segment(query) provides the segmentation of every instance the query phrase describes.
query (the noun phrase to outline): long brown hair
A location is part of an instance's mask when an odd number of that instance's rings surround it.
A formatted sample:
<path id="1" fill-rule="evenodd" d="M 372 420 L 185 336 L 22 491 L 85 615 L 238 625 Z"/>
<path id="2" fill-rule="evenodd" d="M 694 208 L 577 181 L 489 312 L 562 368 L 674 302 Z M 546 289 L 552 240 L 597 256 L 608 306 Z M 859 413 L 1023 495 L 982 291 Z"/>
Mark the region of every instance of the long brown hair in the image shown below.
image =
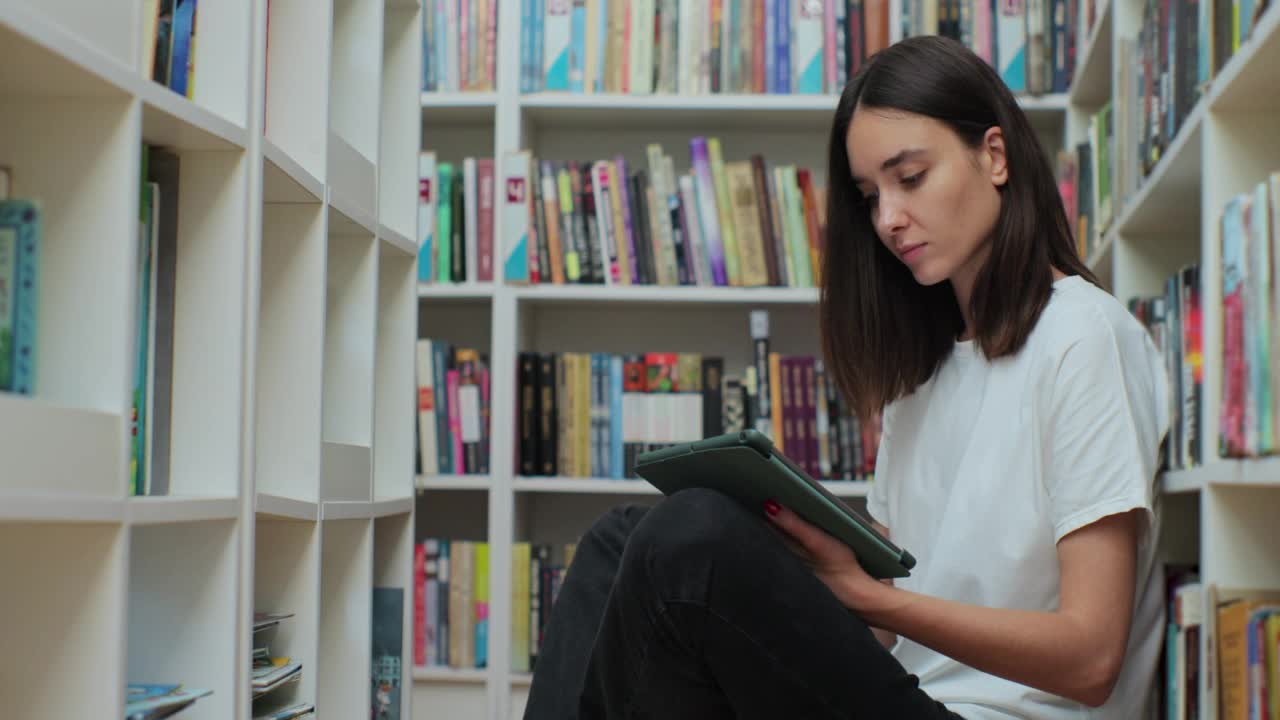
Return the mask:
<path id="1" fill-rule="evenodd" d="M 971 299 L 975 341 L 989 360 L 1015 354 L 1025 342 L 1052 294 L 1052 267 L 1099 283 L 1076 253 L 1068 221 L 1048 158 L 1014 96 L 986 62 L 957 41 L 935 35 L 905 39 L 872 56 L 845 88 L 838 104 L 830 135 L 826 235 L 821 274 L 820 318 L 825 359 L 839 387 L 859 414 L 868 417 L 929 379 L 951 352 L 965 322 L 949 282 L 924 287 L 877 238 L 867 206 L 852 177 L 845 143 L 854 111 L 860 107 L 894 109 L 935 118 L 950 127 L 969 147 L 978 148 L 987 129 L 999 125 L 1004 137 L 1008 174 L 987 260 L 977 275 Z"/>

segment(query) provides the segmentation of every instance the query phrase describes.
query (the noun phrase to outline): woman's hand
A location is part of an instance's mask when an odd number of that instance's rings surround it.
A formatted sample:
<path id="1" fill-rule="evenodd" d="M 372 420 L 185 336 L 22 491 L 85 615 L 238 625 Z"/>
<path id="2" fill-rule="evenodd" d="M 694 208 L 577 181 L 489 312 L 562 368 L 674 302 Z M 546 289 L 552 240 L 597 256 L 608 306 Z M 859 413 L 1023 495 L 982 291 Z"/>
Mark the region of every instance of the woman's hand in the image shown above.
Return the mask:
<path id="1" fill-rule="evenodd" d="M 770 500 L 765 503 L 766 515 L 773 525 L 778 528 L 793 542 L 788 544 L 807 562 L 817 576 L 847 608 L 859 612 L 872 611 L 886 600 L 885 591 L 891 591 L 891 587 L 876 580 L 863 569 L 852 550 L 826 532 L 801 518 L 795 513 Z"/>

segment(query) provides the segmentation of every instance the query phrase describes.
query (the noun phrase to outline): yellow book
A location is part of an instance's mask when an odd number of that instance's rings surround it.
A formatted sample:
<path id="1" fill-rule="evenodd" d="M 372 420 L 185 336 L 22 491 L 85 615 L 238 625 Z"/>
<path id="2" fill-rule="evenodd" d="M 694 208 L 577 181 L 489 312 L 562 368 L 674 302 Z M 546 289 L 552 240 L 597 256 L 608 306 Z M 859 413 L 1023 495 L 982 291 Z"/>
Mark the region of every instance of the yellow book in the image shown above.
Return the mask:
<path id="1" fill-rule="evenodd" d="M 574 207 L 570 176 L 567 168 L 561 167 L 557 172 L 557 183 L 562 234 L 565 241 L 561 243 L 564 253 L 566 277 L 569 283 L 577 283 L 580 277 L 580 266 L 579 241 L 573 221 Z"/>
<path id="2" fill-rule="evenodd" d="M 578 475 L 583 478 L 592 476 L 591 453 L 592 424 L 591 419 L 591 354 L 577 354 L 575 399 L 576 405 L 575 409 L 577 425 L 575 433 Z"/>
<path id="3" fill-rule="evenodd" d="M 778 352 L 770 352 L 768 358 L 768 371 L 770 400 L 771 422 L 774 437 L 772 439 L 775 446 L 779 448 L 783 448 L 784 432 L 782 393 L 781 359 Z"/>
<path id="4" fill-rule="evenodd" d="M 717 137 L 708 137 L 707 141 L 708 159 L 712 175 L 725 259 L 726 278 L 730 286 L 742 286 L 739 252 L 734 225 L 731 204 L 720 143 Z"/>
<path id="5" fill-rule="evenodd" d="M 629 285 L 633 283 L 631 272 L 630 255 L 626 228 L 624 223 L 621 200 L 622 196 L 622 188 L 627 179 L 620 176 L 617 165 L 615 161 L 607 161 L 609 175 L 610 201 L 613 220 L 614 239 L 619 269 L 620 284 Z"/>
<path id="6" fill-rule="evenodd" d="M 745 286 L 768 286 L 768 270 L 765 258 L 764 241 L 760 224 L 753 169 L 749 162 L 738 161 L 725 164 L 725 171 L 741 264 L 741 283 Z"/>
<path id="7" fill-rule="evenodd" d="M 528 673 L 530 669 L 530 570 L 531 548 L 529 542 L 516 542 L 512 546 L 511 587 L 511 611 L 512 615 L 511 638 L 511 672 Z"/>
<path id="8" fill-rule="evenodd" d="M 488 651 L 489 605 L 490 591 L 489 568 L 489 548 L 487 542 L 477 542 L 473 548 L 474 558 L 473 569 L 474 647 L 475 667 L 480 668 L 487 667 Z"/>

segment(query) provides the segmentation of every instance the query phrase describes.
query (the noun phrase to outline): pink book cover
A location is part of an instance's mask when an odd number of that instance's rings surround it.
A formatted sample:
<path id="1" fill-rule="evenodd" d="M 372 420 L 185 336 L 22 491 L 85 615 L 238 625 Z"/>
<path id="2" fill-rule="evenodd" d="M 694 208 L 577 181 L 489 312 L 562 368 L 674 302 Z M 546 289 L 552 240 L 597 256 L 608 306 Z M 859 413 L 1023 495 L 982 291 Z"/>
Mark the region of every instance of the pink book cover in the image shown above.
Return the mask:
<path id="1" fill-rule="evenodd" d="M 459 0 L 458 17 L 459 52 L 457 58 L 450 58 L 449 61 L 458 63 L 459 71 L 459 90 L 465 91 L 470 89 L 470 64 L 468 60 L 470 56 L 470 45 L 471 39 L 468 33 L 467 21 L 471 14 L 470 9 L 470 0 Z"/>
<path id="2" fill-rule="evenodd" d="M 992 39 L 992 29 L 993 25 L 992 8 L 990 3 L 980 2 L 975 4 L 973 35 L 974 48 L 977 54 L 994 67 L 995 62 Z"/>
<path id="3" fill-rule="evenodd" d="M 493 264 L 494 244 L 493 240 L 494 190 L 494 160 L 490 158 L 482 158 L 477 161 L 478 205 L 477 236 L 479 265 L 477 278 L 479 282 L 493 282 Z"/>
<path id="4" fill-rule="evenodd" d="M 447 370 L 446 375 L 446 384 L 449 403 L 448 419 L 452 452 L 452 468 L 456 474 L 463 474 L 471 469 L 465 468 L 462 438 L 461 418 L 459 406 L 459 370 Z"/>
<path id="5" fill-rule="evenodd" d="M 486 53 L 485 60 L 486 76 L 485 81 L 487 90 L 493 90 L 496 86 L 496 62 L 497 6 L 500 0 L 490 0 L 487 6 L 488 16 L 486 23 Z"/>
<path id="6" fill-rule="evenodd" d="M 426 632 L 425 591 L 425 544 L 419 543 L 414 546 L 414 582 L 413 586 L 414 594 L 414 625 L 413 629 L 414 643 L 414 664 L 423 667 L 426 663 L 425 636 Z"/>

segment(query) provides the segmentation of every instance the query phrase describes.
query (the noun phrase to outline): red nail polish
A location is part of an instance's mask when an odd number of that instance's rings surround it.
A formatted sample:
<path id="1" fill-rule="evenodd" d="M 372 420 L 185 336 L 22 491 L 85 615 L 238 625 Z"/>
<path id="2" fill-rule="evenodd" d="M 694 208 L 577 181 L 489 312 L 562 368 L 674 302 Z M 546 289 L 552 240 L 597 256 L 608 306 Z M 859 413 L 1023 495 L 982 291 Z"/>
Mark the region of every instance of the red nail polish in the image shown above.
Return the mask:
<path id="1" fill-rule="evenodd" d="M 776 501 L 769 499 L 764 504 L 764 509 L 769 516 L 776 516 L 780 510 L 780 506 Z"/>

